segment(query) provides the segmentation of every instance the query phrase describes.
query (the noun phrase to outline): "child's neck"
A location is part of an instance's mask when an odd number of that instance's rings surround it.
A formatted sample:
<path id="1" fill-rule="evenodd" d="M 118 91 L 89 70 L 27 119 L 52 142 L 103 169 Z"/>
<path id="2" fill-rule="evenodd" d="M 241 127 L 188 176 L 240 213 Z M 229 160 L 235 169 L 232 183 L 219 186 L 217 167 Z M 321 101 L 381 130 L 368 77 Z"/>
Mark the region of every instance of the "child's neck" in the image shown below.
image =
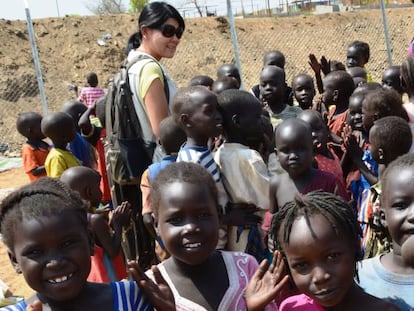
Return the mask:
<path id="1" fill-rule="evenodd" d="M 68 149 L 67 148 L 68 143 L 66 142 L 59 142 L 61 141 L 55 142 L 54 140 L 53 145 L 53 147 L 56 148 L 64 150 Z"/>
<path id="2" fill-rule="evenodd" d="M 280 113 L 286 108 L 287 104 L 283 102 L 275 102 L 267 105 L 269 106 L 269 107 L 272 112 L 276 114 Z"/>
<path id="3" fill-rule="evenodd" d="M 348 103 L 346 102 L 338 102 L 334 104 L 336 105 L 334 106 L 336 106 L 334 115 L 336 115 L 340 114 L 344 112 L 348 109 Z"/>
<path id="4" fill-rule="evenodd" d="M 27 139 L 27 144 L 28 144 L 34 147 L 46 147 L 48 146 L 46 142 L 42 140 L 30 138 Z"/>
<path id="5" fill-rule="evenodd" d="M 406 264 L 403 260 L 401 253 L 400 246 L 396 245 L 396 242 L 392 244 L 397 246 L 394 247 L 393 251 L 382 256 L 380 259 L 381 264 L 383 265 L 385 269 L 397 274 L 412 275 L 414 275 L 414 267 L 411 266 Z"/>
<path id="6" fill-rule="evenodd" d="M 352 310 L 356 311 L 363 310 L 362 305 L 366 305 L 368 294 L 365 293 L 357 284 L 353 283 L 346 294 L 343 298 L 341 302 L 340 301 L 337 305 L 330 307 L 324 307 L 324 310 L 331 311 L 347 311 Z"/>
<path id="7" fill-rule="evenodd" d="M 302 192 L 309 183 L 313 178 L 316 171 L 317 170 L 311 167 L 308 170 L 304 171 L 301 175 L 297 176 L 293 176 L 289 175 L 296 187 L 298 191 L 298 192 Z"/>
<path id="8" fill-rule="evenodd" d="M 208 145 L 209 137 L 206 138 L 206 137 L 187 137 L 186 146 L 196 146 L 207 147 Z"/>

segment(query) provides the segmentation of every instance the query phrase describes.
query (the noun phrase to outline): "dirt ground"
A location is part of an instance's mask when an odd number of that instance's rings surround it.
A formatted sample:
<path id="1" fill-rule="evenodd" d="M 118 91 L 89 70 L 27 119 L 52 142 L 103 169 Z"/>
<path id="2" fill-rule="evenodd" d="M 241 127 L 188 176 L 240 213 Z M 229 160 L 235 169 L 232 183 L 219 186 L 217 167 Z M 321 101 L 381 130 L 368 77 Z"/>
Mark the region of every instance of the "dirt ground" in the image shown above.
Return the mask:
<path id="1" fill-rule="evenodd" d="M 13 295 L 28 297 L 34 293 L 26 284 L 22 275 L 17 274 L 13 269 L 9 260 L 7 253 L 7 249 L 3 243 L 0 243 L 0 279 L 6 283 L 9 287 L 10 291 Z M 28 178 L 24 172 L 22 168 L 15 168 L 0 173 L 0 189 L 7 189 L 16 188 L 25 184 L 28 182 Z"/>

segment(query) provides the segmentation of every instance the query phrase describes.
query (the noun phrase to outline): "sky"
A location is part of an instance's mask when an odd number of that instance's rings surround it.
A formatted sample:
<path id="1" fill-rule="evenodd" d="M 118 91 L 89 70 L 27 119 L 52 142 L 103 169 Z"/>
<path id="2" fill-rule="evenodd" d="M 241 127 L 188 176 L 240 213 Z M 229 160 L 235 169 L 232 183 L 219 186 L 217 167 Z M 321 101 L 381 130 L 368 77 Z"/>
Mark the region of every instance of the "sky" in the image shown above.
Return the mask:
<path id="1" fill-rule="evenodd" d="M 55 17 L 75 14 L 78 15 L 92 15 L 87 6 L 93 4 L 93 0 L 26 0 L 30 11 L 30 15 L 32 19 Z M 0 12 L 0 18 L 12 20 L 26 20 L 25 5 L 25 0 L 2 0 L 2 6 Z M 242 13 L 242 4 L 246 12 L 251 12 L 252 8 L 256 10 L 264 8 L 266 0 L 232 0 L 232 8 L 234 13 Z M 198 0 L 199 4 L 205 11 L 206 7 L 208 11 L 215 12 L 219 15 L 226 15 L 226 0 Z M 170 0 L 165 2 L 167 2 L 178 8 L 184 17 L 196 17 L 196 12 L 191 4 L 192 0 Z M 123 0 L 127 8 L 130 0 Z"/>

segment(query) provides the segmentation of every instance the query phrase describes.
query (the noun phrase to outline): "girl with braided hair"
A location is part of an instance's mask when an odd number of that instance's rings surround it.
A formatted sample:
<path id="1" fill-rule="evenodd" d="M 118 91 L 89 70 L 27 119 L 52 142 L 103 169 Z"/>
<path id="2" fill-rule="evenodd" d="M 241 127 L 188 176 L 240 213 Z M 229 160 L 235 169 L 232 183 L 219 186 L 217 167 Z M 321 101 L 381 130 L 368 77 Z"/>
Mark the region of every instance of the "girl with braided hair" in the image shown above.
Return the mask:
<path id="1" fill-rule="evenodd" d="M 396 306 L 365 293 L 356 283 L 354 279 L 357 273 L 356 264 L 361 256 L 359 242 L 361 231 L 352 208 L 340 198 L 330 193 L 319 191 L 314 191 L 305 195 L 297 194 L 293 201 L 288 202 L 273 217 L 271 231 L 274 236 L 275 245 L 282 253 L 288 265 L 290 276 L 297 288 L 302 294 L 292 296 L 284 300 L 279 307 L 279 311 L 286 311 L 293 310 L 297 311 L 346 310 L 360 311 L 371 310 L 399 310 Z"/>
<path id="2" fill-rule="evenodd" d="M 172 294 L 155 266 L 154 271 L 158 285 L 148 279 L 135 262 L 130 262 L 129 267 L 135 281 L 104 283 L 96 283 L 86 282 L 91 268 L 91 256 L 93 252 L 92 234 L 88 227 L 87 210 L 79 195 L 70 189 L 59 180 L 48 177 L 44 177 L 15 191 L 5 198 L 0 205 L 0 228 L 3 240 L 8 249 L 8 254 L 12 264 L 17 273 L 22 273 L 28 285 L 36 292 L 35 296 L 11 306 L 5 307 L 0 310 L 46 310 L 152 310 L 153 306 L 160 310 L 175 310 Z"/>

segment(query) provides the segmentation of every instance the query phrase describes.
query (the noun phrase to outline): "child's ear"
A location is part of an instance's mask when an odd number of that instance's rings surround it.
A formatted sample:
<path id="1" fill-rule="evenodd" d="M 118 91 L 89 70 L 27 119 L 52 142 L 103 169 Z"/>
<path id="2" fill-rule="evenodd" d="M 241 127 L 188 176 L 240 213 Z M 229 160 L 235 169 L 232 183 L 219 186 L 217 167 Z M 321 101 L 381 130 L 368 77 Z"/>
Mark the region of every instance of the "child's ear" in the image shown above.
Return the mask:
<path id="1" fill-rule="evenodd" d="M 332 97 L 334 102 L 337 102 L 339 98 L 339 90 L 334 90 L 333 93 L 333 97 Z"/>
<path id="2" fill-rule="evenodd" d="M 378 156 L 380 160 L 383 160 L 385 156 L 384 157 L 384 152 L 383 148 L 378 148 Z"/>
<path id="3" fill-rule="evenodd" d="M 234 125 L 238 127 L 240 123 L 240 122 L 238 114 L 234 114 L 231 119 L 233 124 Z"/>
<path id="4" fill-rule="evenodd" d="M 189 117 L 188 114 L 181 114 L 180 117 L 180 121 L 182 125 L 186 128 L 188 128 L 192 127 L 189 121 Z"/>
<path id="5" fill-rule="evenodd" d="M 16 272 L 16 273 L 21 274 L 22 272 L 19 263 L 17 261 L 15 254 L 9 249 L 7 250 L 10 261 L 13 267 Z"/>

